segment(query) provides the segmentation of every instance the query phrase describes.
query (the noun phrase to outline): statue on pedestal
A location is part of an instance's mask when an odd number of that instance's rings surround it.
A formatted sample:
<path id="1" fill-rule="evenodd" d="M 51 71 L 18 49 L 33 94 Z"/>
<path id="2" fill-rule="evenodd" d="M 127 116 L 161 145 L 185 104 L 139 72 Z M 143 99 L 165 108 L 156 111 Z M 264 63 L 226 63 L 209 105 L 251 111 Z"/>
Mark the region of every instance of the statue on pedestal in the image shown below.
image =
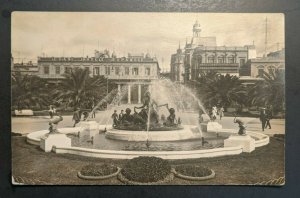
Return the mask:
<path id="1" fill-rule="evenodd" d="M 239 119 L 236 119 L 236 116 L 234 119 L 234 123 L 238 123 L 239 127 L 239 131 L 238 134 L 241 135 L 246 135 L 246 127 L 243 121 Z"/>
<path id="2" fill-rule="evenodd" d="M 58 131 L 57 128 L 58 123 L 62 121 L 63 119 L 63 117 L 61 115 L 57 114 L 57 116 L 53 117 L 54 118 L 50 119 L 49 124 L 49 134 L 55 134 L 60 132 Z"/>

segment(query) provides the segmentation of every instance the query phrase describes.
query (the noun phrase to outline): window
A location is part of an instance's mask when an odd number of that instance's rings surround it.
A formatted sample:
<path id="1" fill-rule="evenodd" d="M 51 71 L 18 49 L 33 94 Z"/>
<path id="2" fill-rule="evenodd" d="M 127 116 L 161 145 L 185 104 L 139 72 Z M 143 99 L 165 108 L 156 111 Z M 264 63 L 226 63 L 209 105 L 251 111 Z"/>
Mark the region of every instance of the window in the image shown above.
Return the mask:
<path id="1" fill-rule="evenodd" d="M 95 75 L 99 75 L 100 74 L 99 69 L 99 67 L 95 67 L 94 70 L 95 68 Z"/>
<path id="2" fill-rule="evenodd" d="M 218 57 L 218 63 L 224 63 L 224 57 L 222 56 L 220 57 Z"/>
<path id="3" fill-rule="evenodd" d="M 120 74 L 120 68 L 119 67 L 115 67 L 115 74 L 118 75 Z"/>
<path id="4" fill-rule="evenodd" d="M 240 66 L 243 66 L 245 63 L 245 59 L 240 59 Z"/>
<path id="5" fill-rule="evenodd" d="M 230 57 L 228 57 L 228 63 L 234 63 L 234 57 L 232 56 Z"/>
<path id="6" fill-rule="evenodd" d="M 129 67 L 125 67 L 125 75 L 129 75 Z"/>
<path id="7" fill-rule="evenodd" d="M 55 67 L 55 72 L 56 74 L 60 74 L 60 67 L 58 66 Z"/>
<path id="8" fill-rule="evenodd" d="M 65 67 L 65 73 L 71 73 L 72 69 L 73 68 L 67 67 Z"/>
<path id="9" fill-rule="evenodd" d="M 44 74 L 49 74 L 49 66 L 44 66 Z"/>
<path id="10" fill-rule="evenodd" d="M 201 64 L 202 62 L 202 56 L 198 56 L 197 61 L 198 64 Z"/>
<path id="11" fill-rule="evenodd" d="M 105 68 L 105 73 L 106 75 L 110 75 L 110 68 L 111 67 L 107 66 Z"/>
<path id="12" fill-rule="evenodd" d="M 84 67 L 86 68 L 84 69 L 89 71 L 89 67 Z"/>
<path id="13" fill-rule="evenodd" d="M 150 68 L 146 68 L 145 71 L 145 75 L 150 76 L 150 70 L 151 72 Z"/>
<path id="14" fill-rule="evenodd" d="M 132 73 L 134 75 L 138 75 L 138 68 L 133 68 Z"/>
<path id="15" fill-rule="evenodd" d="M 209 56 L 208 59 L 208 63 L 214 63 L 214 56 Z"/>
<path id="16" fill-rule="evenodd" d="M 263 77 L 264 69 L 260 68 L 259 70 L 258 68 L 258 77 L 262 77 L 261 78 Z"/>

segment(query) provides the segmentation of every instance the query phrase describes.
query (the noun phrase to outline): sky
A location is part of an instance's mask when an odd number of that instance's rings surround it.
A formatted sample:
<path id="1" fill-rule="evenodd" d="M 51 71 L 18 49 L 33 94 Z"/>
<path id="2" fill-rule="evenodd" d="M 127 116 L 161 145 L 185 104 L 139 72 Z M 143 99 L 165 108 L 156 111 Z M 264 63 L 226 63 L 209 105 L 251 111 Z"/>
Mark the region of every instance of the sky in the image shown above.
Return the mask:
<path id="1" fill-rule="evenodd" d="M 175 53 L 180 43 L 181 47 L 184 47 L 187 38 L 189 43 L 192 36 L 192 27 L 197 19 L 200 24 L 202 29 L 201 36 L 216 36 L 218 46 L 243 46 L 255 43 L 258 56 L 263 56 L 265 47 L 266 17 L 267 19 L 267 30 L 268 40 L 267 51 L 275 51 L 284 47 L 284 15 L 279 13 L 244 14 L 238 13 L 233 14 L 229 13 L 164 13 L 102 12 L 13 12 L 12 17 L 12 53 L 15 62 L 26 62 L 30 60 L 36 62 L 38 56 L 71 56 L 75 57 L 80 56 L 94 56 L 94 50 L 100 50 L 109 49 L 112 54 L 114 50 L 118 57 L 125 56 L 129 53 L 150 53 L 151 56 L 156 56 L 162 69 L 166 69 L 170 67 L 171 54 Z"/>

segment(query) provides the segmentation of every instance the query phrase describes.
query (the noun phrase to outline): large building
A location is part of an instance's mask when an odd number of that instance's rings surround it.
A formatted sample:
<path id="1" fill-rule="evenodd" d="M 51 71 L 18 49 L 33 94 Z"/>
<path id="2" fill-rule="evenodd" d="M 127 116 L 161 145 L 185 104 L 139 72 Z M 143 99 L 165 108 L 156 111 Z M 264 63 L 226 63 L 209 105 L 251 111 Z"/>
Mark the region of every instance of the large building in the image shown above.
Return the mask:
<path id="1" fill-rule="evenodd" d="M 152 80 L 158 79 L 160 70 L 158 62 L 156 58 L 152 57 L 148 54 L 128 54 L 128 57 L 123 57 L 117 58 L 114 52 L 110 57 L 108 49 L 103 52 L 95 51 L 95 57 L 85 57 L 87 58 L 79 57 L 38 57 L 38 76 L 45 79 L 56 82 L 64 78 L 63 74 L 70 72 L 74 68 L 84 68 L 89 70 L 91 76 L 102 75 L 115 82 L 118 86 L 119 91 L 123 90 L 122 87 L 126 86 L 127 94 L 125 97 L 127 99 L 127 103 L 141 103 L 141 97 L 151 83 Z"/>
<path id="2" fill-rule="evenodd" d="M 33 63 L 30 61 L 26 63 L 13 63 L 13 58 L 11 59 L 12 63 L 12 73 L 20 72 L 21 73 L 27 75 L 38 75 L 38 65 Z"/>
<path id="3" fill-rule="evenodd" d="M 273 52 L 271 52 L 264 57 L 251 59 L 241 68 L 241 75 L 245 76 L 249 76 L 253 78 L 262 77 L 264 72 L 269 73 L 274 70 L 277 69 L 285 71 L 285 57 L 284 48 L 280 50 Z"/>
<path id="4" fill-rule="evenodd" d="M 200 37 L 201 30 L 200 25 L 197 20 L 193 27 L 193 36 L 189 43 L 187 40 L 184 51 L 179 48 L 176 54 L 171 55 L 171 79 L 175 81 L 184 82 L 191 80 L 195 80 L 202 72 L 213 71 L 222 74 L 228 74 L 232 75 L 239 76 L 239 72 L 240 68 L 244 66 L 249 59 L 256 58 L 256 50 L 254 45 L 236 46 L 217 46 L 216 37 Z"/>

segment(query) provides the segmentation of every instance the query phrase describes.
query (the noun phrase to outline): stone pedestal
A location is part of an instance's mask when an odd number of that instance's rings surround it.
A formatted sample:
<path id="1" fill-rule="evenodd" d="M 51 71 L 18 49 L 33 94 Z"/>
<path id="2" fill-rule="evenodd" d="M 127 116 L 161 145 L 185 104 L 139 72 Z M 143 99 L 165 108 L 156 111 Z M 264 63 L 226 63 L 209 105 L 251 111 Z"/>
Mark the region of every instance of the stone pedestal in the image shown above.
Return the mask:
<path id="1" fill-rule="evenodd" d="M 88 134 L 90 138 L 95 136 L 95 135 L 99 133 L 99 126 L 97 122 L 95 121 L 84 121 L 80 122 L 80 127 L 84 130 L 80 132 L 84 134 Z"/>
<path id="2" fill-rule="evenodd" d="M 71 147 L 71 139 L 69 138 L 64 134 L 56 133 L 58 134 L 47 134 L 43 137 L 41 138 L 40 143 L 40 148 L 44 150 L 46 152 L 51 152 L 53 146 L 62 147 Z"/>
<path id="3" fill-rule="evenodd" d="M 205 123 L 200 123 L 201 129 L 204 132 L 217 132 L 222 129 L 222 125 L 217 122 L 209 122 Z"/>
<path id="4" fill-rule="evenodd" d="M 251 151 L 255 150 L 255 140 L 248 135 L 231 135 L 228 139 L 224 140 L 224 147 L 230 147 L 237 146 L 241 146 L 243 150 L 243 152 L 253 152 Z"/>

